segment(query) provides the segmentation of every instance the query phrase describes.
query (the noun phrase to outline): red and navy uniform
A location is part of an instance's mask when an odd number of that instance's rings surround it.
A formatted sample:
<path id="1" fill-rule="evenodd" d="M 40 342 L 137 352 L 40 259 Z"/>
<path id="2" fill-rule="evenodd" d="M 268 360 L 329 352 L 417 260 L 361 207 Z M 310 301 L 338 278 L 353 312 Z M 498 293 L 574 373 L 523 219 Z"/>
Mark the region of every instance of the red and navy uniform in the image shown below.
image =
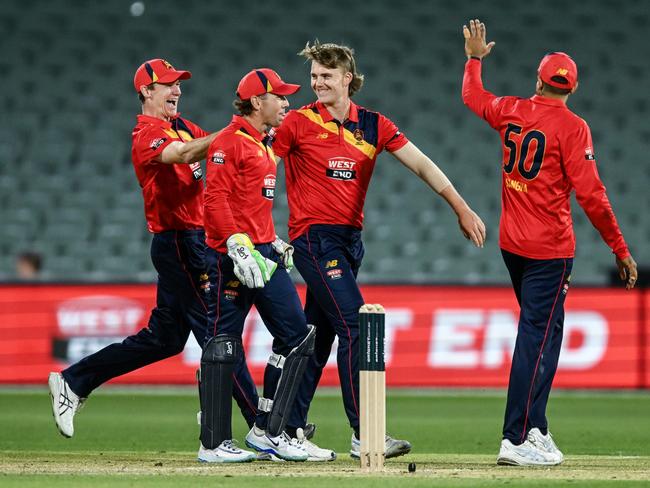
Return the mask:
<path id="1" fill-rule="evenodd" d="M 246 317 L 254 304 L 274 340 L 272 347 L 273 352 L 286 357 L 290 351 L 304 340 L 308 333 L 307 324 L 296 288 L 270 243 L 275 240 L 272 212 L 277 168 L 274 153 L 265 134 L 260 132 L 242 116 L 233 116 L 232 122 L 217 135 L 208 148 L 205 205 L 205 218 L 207 250 L 206 257 L 212 290 L 209 302 L 208 321 L 211 335 L 242 335 Z M 226 239 L 236 233 L 246 233 L 262 255 L 277 262 L 278 267 L 267 284 L 262 289 L 250 289 L 240 282 L 233 271 L 233 262 L 227 253 Z M 264 377 L 264 397 L 270 399 L 274 398 L 281 371 L 277 367 L 268 365 Z M 266 413 L 258 416 L 257 427 L 266 428 Z"/>
<path id="2" fill-rule="evenodd" d="M 168 164 L 160 162 L 162 151 L 173 141 L 189 141 L 209 134 L 190 121 L 177 117 L 170 122 L 139 114 L 132 136 L 132 158 L 135 172 L 142 189 L 148 229 L 152 232 L 151 258 L 158 274 L 156 309 L 152 311 L 147 328 L 119 343 L 112 344 L 64 370 L 62 374 L 74 392 L 81 397 L 86 397 L 96 388 L 108 380 L 182 352 L 190 332 L 201 346 L 210 336 L 207 319 L 207 304 L 210 286 L 205 259 L 205 234 L 203 228 L 203 183 L 200 163 L 188 164 Z M 257 413 L 258 395 L 244 359 L 235 368 L 235 388 L 233 393 L 248 424 L 252 425 Z"/>
<path id="3" fill-rule="evenodd" d="M 342 123 L 333 118 L 325 106 L 316 102 L 289 113 L 276 134 L 273 147 L 277 155 L 284 159 L 289 210 L 289 235 L 295 248 L 294 262 L 308 286 L 305 310 L 307 322 L 316 326 L 315 357 L 310 361 L 296 401 L 296 407 L 288 424 L 292 428 L 304 427 L 309 407 L 336 335 L 339 340 L 337 357 L 339 375 L 345 408 L 351 426 L 358 433 L 359 424 L 358 331 L 358 310 L 364 302 L 356 280 L 364 252 L 361 236 L 364 202 L 377 157 L 382 150 L 397 151 L 409 141 L 387 117 L 351 103 L 348 118 Z"/>
<path id="4" fill-rule="evenodd" d="M 512 96 L 498 97 L 484 89 L 481 78 L 481 61 L 471 58 L 465 65 L 462 94 L 465 104 L 500 133 L 503 151 L 502 170 L 502 211 L 500 225 L 500 246 L 521 310 L 518 333 L 511 371 L 503 435 L 514 444 L 523 443 L 530 428 L 538 427 L 545 435 L 547 430 L 546 407 L 551 386 L 557 367 L 562 337 L 565 297 L 568 290 L 575 248 L 575 242 L 570 207 L 570 193 L 575 190 L 576 199 L 604 240 L 618 258 L 623 259 L 630 254 L 621 233 L 597 170 L 591 134 L 587 123 L 569 110 L 563 101 L 536 95 L 527 99 Z"/>

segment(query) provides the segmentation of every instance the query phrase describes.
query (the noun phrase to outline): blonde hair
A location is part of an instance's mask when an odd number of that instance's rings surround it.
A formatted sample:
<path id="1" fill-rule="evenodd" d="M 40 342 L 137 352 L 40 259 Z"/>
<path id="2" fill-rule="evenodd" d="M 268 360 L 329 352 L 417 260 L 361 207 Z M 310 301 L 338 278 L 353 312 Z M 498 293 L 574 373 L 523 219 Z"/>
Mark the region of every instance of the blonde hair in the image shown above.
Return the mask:
<path id="1" fill-rule="evenodd" d="M 297 54 L 304 57 L 308 60 L 314 61 L 330 69 L 342 68 L 345 73 L 350 72 L 353 77 L 348 88 L 349 97 L 360 91 L 364 81 L 364 75 L 356 71 L 356 64 L 354 58 L 354 50 L 346 46 L 332 43 L 321 44 L 317 39 L 312 46 L 308 41 L 304 49 Z"/>

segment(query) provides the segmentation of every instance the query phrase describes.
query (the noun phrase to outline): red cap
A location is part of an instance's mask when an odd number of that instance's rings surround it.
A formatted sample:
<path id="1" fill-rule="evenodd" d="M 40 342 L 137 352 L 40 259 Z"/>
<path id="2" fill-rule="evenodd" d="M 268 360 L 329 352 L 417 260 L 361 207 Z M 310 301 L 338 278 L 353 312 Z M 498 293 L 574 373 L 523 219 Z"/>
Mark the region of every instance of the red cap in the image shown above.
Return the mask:
<path id="1" fill-rule="evenodd" d="M 576 86 L 578 78 L 578 72 L 577 65 L 570 56 L 562 52 L 553 52 L 546 55 L 541 61 L 538 70 L 538 75 L 543 82 L 557 88 L 562 88 L 571 89 Z M 551 79 L 557 76 L 567 81 L 564 83 Z"/>
<path id="2" fill-rule="evenodd" d="M 294 94 L 300 89 L 300 85 L 285 83 L 275 71 L 267 68 L 261 68 L 253 70 L 244 76 L 238 85 L 236 94 L 241 100 L 245 100 L 249 99 L 253 96 L 259 96 L 268 93 L 284 96 Z"/>
<path id="3" fill-rule="evenodd" d="M 134 77 L 134 85 L 136 92 L 140 92 L 140 87 L 156 83 L 172 83 L 180 79 L 188 79 L 192 77 L 190 71 L 176 70 L 168 61 L 161 59 L 152 59 L 142 64 L 137 70 Z"/>

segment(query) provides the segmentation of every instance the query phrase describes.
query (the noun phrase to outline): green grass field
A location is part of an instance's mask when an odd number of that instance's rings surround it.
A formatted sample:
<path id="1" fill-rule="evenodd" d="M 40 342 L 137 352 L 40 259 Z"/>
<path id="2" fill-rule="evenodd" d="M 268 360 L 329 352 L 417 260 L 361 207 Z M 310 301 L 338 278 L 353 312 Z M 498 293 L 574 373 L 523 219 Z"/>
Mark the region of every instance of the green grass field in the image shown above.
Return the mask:
<path id="1" fill-rule="evenodd" d="M 196 462 L 198 431 L 195 415 L 199 405 L 194 390 L 152 390 L 103 388 L 94 394 L 76 419 L 74 439 L 65 439 L 58 434 L 51 417 L 49 396 L 46 390 L 0 389 L 0 487 L 151 486 L 161 487 L 212 486 L 341 486 L 375 487 L 378 481 L 384 486 L 449 486 L 458 487 L 527 486 L 556 486 L 565 484 L 588 487 L 615 486 L 650 486 L 650 393 L 585 393 L 555 392 L 549 407 L 551 430 L 566 459 L 563 465 L 551 468 L 525 468 L 497 467 L 494 462 L 499 444 L 504 402 L 504 392 L 482 392 L 388 391 L 388 431 L 410 440 L 414 447 L 412 454 L 387 461 L 387 471 L 379 477 L 362 474 L 349 456 L 350 436 L 338 391 L 330 390 L 316 396 L 310 417 L 318 426 L 315 442 L 338 451 L 338 459 L 331 463 L 281 463 L 257 462 L 241 465 L 206 465 Z M 247 428 L 236 410 L 232 421 L 235 435 L 242 443 Z M 407 472 L 408 462 L 417 462 L 417 471 L 411 474 Z"/>

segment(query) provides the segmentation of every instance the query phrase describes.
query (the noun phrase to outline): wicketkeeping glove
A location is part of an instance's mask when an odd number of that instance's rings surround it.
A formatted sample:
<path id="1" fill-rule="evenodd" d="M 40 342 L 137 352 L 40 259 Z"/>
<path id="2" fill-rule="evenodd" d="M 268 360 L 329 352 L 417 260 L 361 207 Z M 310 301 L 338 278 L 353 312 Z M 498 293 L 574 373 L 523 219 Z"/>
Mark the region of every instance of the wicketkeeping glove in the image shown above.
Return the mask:
<path id="1" fill-rule="evenodd" d="M 293 260 L 294 247 L 281 239 L 276 235 L 276 239 L 271 244 L 273 249 L 281 256 L 282 262 L 287 271 L 290 272 L 294 265 Z"/>
<path id="2" fill-rule="evenodd" d="M 234 273 L 239 280 L 249 288 L 263 288 L 270 279 L 277 266 L 275 262 L 262 256 L 255 248 L 249 237 L 246 234 L 238 233 L 230 236 L 226 242 L 229 257 L 233 260 L 234 266 Z"/>

